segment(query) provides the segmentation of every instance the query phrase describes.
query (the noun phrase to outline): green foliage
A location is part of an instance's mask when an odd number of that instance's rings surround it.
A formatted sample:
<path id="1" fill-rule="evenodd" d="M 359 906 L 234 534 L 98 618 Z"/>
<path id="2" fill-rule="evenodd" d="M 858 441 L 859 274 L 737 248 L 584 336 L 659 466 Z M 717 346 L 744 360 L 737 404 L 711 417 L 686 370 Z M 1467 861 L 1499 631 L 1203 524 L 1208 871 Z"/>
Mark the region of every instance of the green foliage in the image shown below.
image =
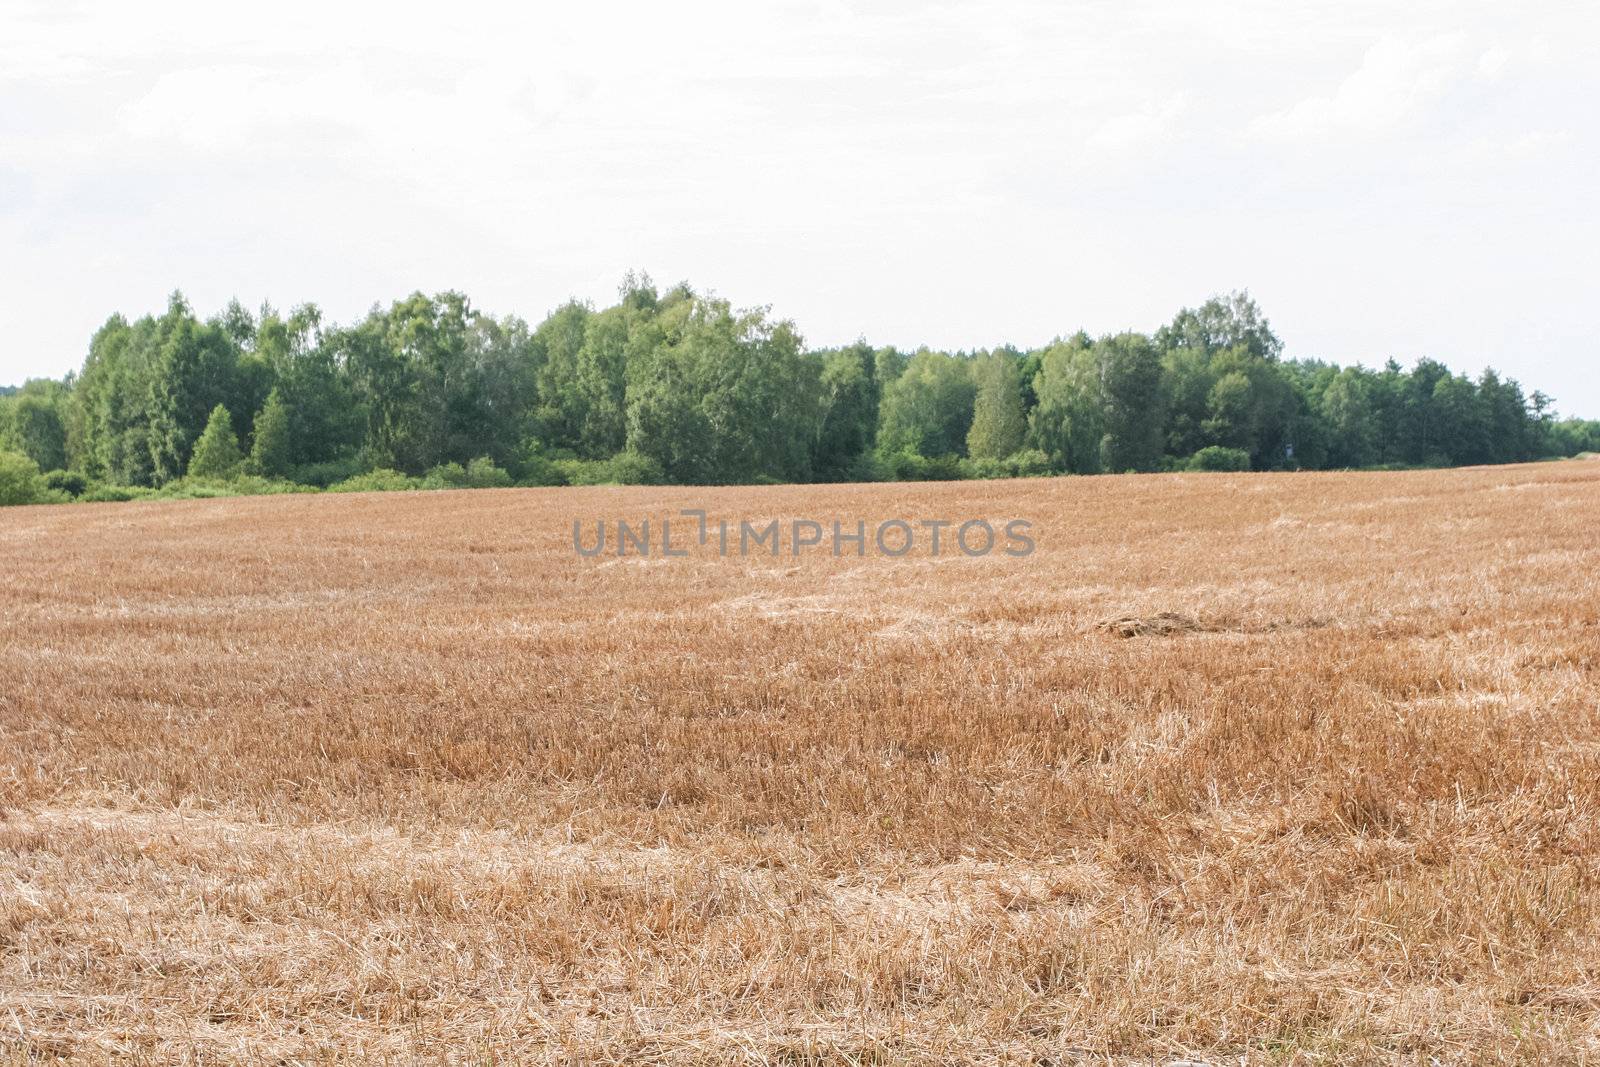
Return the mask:
<path id="1" fill-rule="evenodd" d="M 912 357 L 901 374 L 886 386 L 880 415 L 879 448 L 885 456 L 910 453 L 922 456 L 959 456 L 964 453 L 972 420 L 976 390 L 967 360 L 923 348 Z"/>
<path id="2" fill-rule="evenodd" d="M 140 487 L 91 483 L 84 493 L 79 496 L 79 501 L 87 503 L 98 502 L 124 502 L 140 498 L 149 494 L 150 490 Z"/>
<path id="3" fill-rule="evenodd" d="M 317 491 L 309 487 L 283 480 L 265 478 L 255 474 L 236 473 L 226 478 L 202 477 L 190 476 L 169 482 L 156 489 L 144 491 L 144 495 L 159 499 L 204 499 L 239 496 L 274 495 Z"/>
<path id="4" fill-rule="evenodd" d="M 1248 452 L 1242 449 L 1213 445 L 1199 450 L 1185 461 L 1185 468 L 1192 471 L 1248 471 L 1251 467 L 1251 458 Z"/>
<path id="5" fill-rule="evenodd" d="M 434 490 L 467 488 L 467 472 L 461 464 L 447 463 L 433 467 L 425 473 L 420 482 L 420 488 Z"/>
<path id="6" fill-rule="evenodd" d="M 820 388 L 822 415 L 812 461 L 813 474 L 820 481 L 858 480 L 851 478 L 875 442 L 882 383 L 877 375 L 878 355 L 865 343 L 859 342 L 851 347 L 821 353 Z"/>
<path id="7" fill-rule="evenodd" d="M 1100 364 L 1091 339 L 1082 333 L 1070 339 L 1054 343 L 1042 353 L 1033 386 L 1036 404 L 1030 418 L 1030 435 L 1035 445 L 1049 457 L 1055 468 L 1078 474 L 1092 474 L 1101 471 L 1100 443 L 1104 435 L 1104 405 L 1101 392 Z"/>
<path id="8" fill-rule="evenodd" d="M 511 486 L 513 482 L 512 476 L 505 470 L 497 466 L 489 456 L 482 456 L 468 462 L 465 469 L 467 488 L 502 488 Z"/>
<path id="9" fill-rule="evenodd" d="M 162 314 L 131 321 L 114 315 L 95 333 L 79 374 L 0 391 L 0 448 L 28 457 L 38 469 L 81 472 L 85 484 L 52 473 L 46 493 L 99 500 L 159 487 L 163 495 L 270 490 L 297 485 L 348 489 L 633 483 L 728 483 L 1031 476 L 1039 473 L 1179 469 L 1245 454 L 1252 469 L 1395 466 L 1506 462 L 1600 450 L 1600 424 L 1557 419 L 1549 398 L 1490 371 L 1469 379 L 1427 359 L 1406 370 L 1392 361 L 1375 370 L 1282 359 L 1282 344 L 1248 294 L 1231 294 L 1182 311 L 1153 335 L 1070 336 L 1028 353 L 1007 347 L 974 354 L 852 346 L 808 353 L 793 325 L 678 285 L 662 292 L 647 277 L 629 275 L 611 307 L 565 304 L 536 325 L 479 313 L 461 293 L 413 294 L 346 326 L 327 326 L 315 305 L 251 313 L 235 303 L 203 322 L 176 293 Z M 239 440 L 249 443 L 248 483 L 236 461 Z M 237 413 L 225 434 L 217 409 Z"/>
<path id="10" fill-rule="evenodd" d="M 89 481 L 83 473 L 76 471 L 50 470 L 42 476 L 46 488 L 60 491 L 70 497 L 79 497 L 89 488 Z"/>
<path id="11" fill-rule="evenodd" d="M 1577 456 L 1589 453 L 1600 452 L 1600 420 L 1584 420 L 1572 418 L 1550 424 L 1546 433 L 1543 454 L 1559 456 Z"/>
<path id="12" fill-rule="evenodd" d="M 0 506 L 19 505 L 50 502 L 57 499 L 65 499 L 64 495 L 48 487 L 40 474 L 38 466 L 30 457 L 15 451 L 0 451 Z"/>
<path id="13" fill-rule="evenodd" d="M 426 489 L 493 488 L 510 486 L 514 480 L 508 472 L 498 467 L 490 457 L 482 456 L 470 461 L 465 466 L 452 462 L 438 465 L 430 469 L 421 480 L 420 487 Z"/>
<path id="14" fill-rule="evenodd" d="M 238 473 L 243 459 L 228 410 L 220 403 L 213 408 L 203 431 L 195 445 L 187 474 L 191 478 L 225 480 Z"/>
<path id="15" fill-rule="evenodd" d="M 975 459 L 1002 459 L 1018 451 L 1023 445 L 1027 428 L 1023 412 L 1021 387 L 1016 360 L 1006 353 L 998 352 L 977 360 L 972 369 L 976 390 L 972 422 L 966 438 L 968 455 Z"/>
<path id="16" fill-rule="evenodd" d="M 0 446 L 26 455 L 44 470 L 60 469 L 67 464 L 67 432 L 69 393 L 64 383 L 48 380 L 31 380 L 17 391 L 0 399 Z"/>
<path id="17" fill-rule="evenodd" d="M 289 480 L 296 483 L 315 488 L 327 488 L 334 484 L 357 476 L 364 473 L 364 467 L 360 458 L 354 455 L 346 455 L 339 458 L 296 466 L 291 470 Z"/>
<path id="18" fill-rule="evenodd" d="M 817 363 L 803 354 L 800 339 L 789 322 L 769 322 L 763 310 L 735 312 L 726 301 L 697 296 L 685 291 L 665 297 L 654 320 L 640 326 L 627 387 L 627 451 L 653 460 L 671 482 L 694 484 L 746 482 L 762 475 L 792 481 L 809 479 L 813 443 L 821 417 Z"/>
<path id="19" fill-rule="evenodd" d="M 556 458 L 574 458 L 551 456 L 536 437 L 524 440 L 520 454 L 511 470 L 518 484 L 526 486 L 556 486 L 569 484 L 566 477 L 556 464 Z"/>
<path id="20" fill-rule="evenodd" d="M 1054 471 L 1048 456 L 1038 449 L 1023 449 L 1003 458 L 979 457 L 960 460 L 959 470 L 962 477 L 974 479 L 990 479 L 1035 477 L 1047 475 Z"/>
<path id="21" fill-rule="evenodd" d="M 1162 457 L 1166 408 L 1160 355 L 1149 339 L 1141 335 L 1126 333 L 1096 341 L 1093 350 L 1099 374 L 1100 394 L 1104 432 L 1100 445 L 1101 468 L 1113 472 L 1156 470 Z"/>
<path id="22" fill-rule="evenodd" d="M 251 449 L 250 464 L 255 473 L 271 478 L 283 478 L 291 471 L 293 453 L 289 410 L 284 403 L 279 389 L 273 388 L 268 394 L 265 402 L 254 421 L 254 438 Z"/>
<path id="23" fill-rule="evenodd" d="M 1012 477 L 1041 477 L 1053 473 L 1053 467 L 1048 456 L 1039 449 L 1027 448 L 1016 451 L 1003 460 Z"/>
<path id="24" fill-rule="evenodd" d="M 1183 350 L 1196 351 L 1207 355 L 1227 349 L 1241 349 L 1247 356 L 1269 362 L 1278 361 L 1282 351 L 1282 343 L 1273 332 L 1268 321 L 1246 291 L 1239 291 L 1223 296 L 1213 297 L 1198 308 L 1181 310 L 1171 324 L 1160 329 L 1153 340 L 1162 351 Z"/>
<path id="25" fill-rule="evenodd" d="M 558 484 L 581 486 L 604 485 L 650 485 L 667 484 L 666 473 L 653 458 L 636 453 L 623 451 L 604 461 L 565 459 L 553 461 L 553 465 L 561 480 Z"/>
<path id="26" fill-rule="evenodd" d="M 909 448 L 879 456 L 879 463 L 884 481 L 935 481 L 958 480 L 967 476 L 961 457 L 951 454 L 935 457 L 925 457 Z"/>
<path id="27" fill-rule="evenodd" d="M 327 487 L 327 491 L 336 493 L 361 492 L 401 491 L 422 488 L 420 480 L 412 478 L 399 471 L 388 468 L 380 468 L 343 480 Z"/>
<path id="28" fill-rule="evenodd" d="M 192 450 L 209 423 L 208 414 L 222 407 L 234 385 L 239 354 L 227 332 L 215 325 L 200 323 L 193 317 L 181 295 L 173 293 L 167 313 L 156 327 L 156 349 L 150 370 L 147 444 L 150 456 L 150 477 L 156 485 L 177 477 L 188 468 Z M 232 448 L 237 453 L 236 436 Z"/>

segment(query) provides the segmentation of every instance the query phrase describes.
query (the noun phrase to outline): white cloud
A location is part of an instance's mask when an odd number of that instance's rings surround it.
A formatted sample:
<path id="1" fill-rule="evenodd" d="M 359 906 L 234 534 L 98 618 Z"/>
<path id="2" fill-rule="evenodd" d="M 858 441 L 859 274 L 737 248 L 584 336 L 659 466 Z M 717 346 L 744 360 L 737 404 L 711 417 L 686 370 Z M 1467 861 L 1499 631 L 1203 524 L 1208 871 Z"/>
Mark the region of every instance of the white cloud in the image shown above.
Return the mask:
<path id="1" fill-rule="evenodd" d="M 1112 116 L 1102 121 L 1086 140 L 1085 147 L 1096 153 L 1123 153 L 1157 142 L 1170 133 L 1177 122 L 1189 108 L 1189 96 L 1184 91 L 1170 95 L 1158 104 L 1148 105 L 1136 111 Z"/>
<path id="2" fill-rule="evenodd" d="M 1488 48 L 1480 55 L 1476 69 L 1478 77 L 1486 81 L 1496 81 L 1503 77 L 1511 57 L 1508 50 L 1497 45 Z"/>
<path id="3" fill-rule="evenodd" d="M 1465 70 L 1466 44 L 1463 34 L 1454 33 L 1412 42 L 1386 36 L 1367 49 L 1360 67 L 1343 80 L 1332 94 L 1309 97 L 1285 109 L 1258 117 L 1251 125 L 1251 133 L 1270 139 L 1314 140 L 1351 135 L 1359 136 L 1384 133 L 1427 115 Z"/>

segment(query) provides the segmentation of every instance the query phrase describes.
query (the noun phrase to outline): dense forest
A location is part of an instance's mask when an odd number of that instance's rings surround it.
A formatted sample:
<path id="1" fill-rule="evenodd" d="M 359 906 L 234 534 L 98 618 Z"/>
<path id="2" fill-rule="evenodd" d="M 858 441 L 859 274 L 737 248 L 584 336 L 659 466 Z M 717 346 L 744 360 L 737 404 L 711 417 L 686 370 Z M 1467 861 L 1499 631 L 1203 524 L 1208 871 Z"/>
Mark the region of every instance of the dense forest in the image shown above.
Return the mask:
<path id="1" fill-rule="evenodd" d="M 1149 334 L 1069 335 L 1037 350 L 903 351 L 866 344 L 808 351 L 794 325 L 679 285 L 662 292 L 646 278 L 629 276 L 614 307 L 567 303 L 536 325 L 481 313 L 462 294 L 413 295 L 346 327 L 326 323 L 314 305 L 253 315 L 236 303 L 204 321 L 175 293 L 163 314 L 131 322 L 116 314 L 93 336 L 83 368 L 62 381 L 34 380 L 0 394 L 0 503 L 230 491 L 623 483 L 725 483 L 934 479 L 1167 470 L 1262 470 L 1501 463 L 1600 450 L 1600 422 L 1555 419 L 1549 399 L 1489 370 L 1472 380 L 1426 358 L 1406 370 L 1392 360 L 1375 369 L 1282 358 L 1282 344 L 1247 293 L 1214 298 Z"/>

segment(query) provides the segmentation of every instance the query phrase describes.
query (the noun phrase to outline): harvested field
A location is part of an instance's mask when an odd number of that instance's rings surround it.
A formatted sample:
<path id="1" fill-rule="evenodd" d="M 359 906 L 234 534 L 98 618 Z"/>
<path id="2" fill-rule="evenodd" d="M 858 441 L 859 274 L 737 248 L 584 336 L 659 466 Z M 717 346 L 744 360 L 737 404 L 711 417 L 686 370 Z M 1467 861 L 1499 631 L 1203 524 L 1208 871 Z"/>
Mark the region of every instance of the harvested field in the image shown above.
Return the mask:
<path id="1" fill-rule="evenodd" d="M 0 1058 L 146 1062 L 1111 1063 L 1544 1063 L 1600 1060 L 1600 463 L 1564 463 L 1417 473 L 1140 476 L 922 485 L 522 490 L 253 498 L 4 509 L 0 528 Z M 790 557 L 578 558 L 571 523 L 655 518 L 693 507 L 736 519 L 1031 518 L 1039 549 L 1031 556 Z"/>

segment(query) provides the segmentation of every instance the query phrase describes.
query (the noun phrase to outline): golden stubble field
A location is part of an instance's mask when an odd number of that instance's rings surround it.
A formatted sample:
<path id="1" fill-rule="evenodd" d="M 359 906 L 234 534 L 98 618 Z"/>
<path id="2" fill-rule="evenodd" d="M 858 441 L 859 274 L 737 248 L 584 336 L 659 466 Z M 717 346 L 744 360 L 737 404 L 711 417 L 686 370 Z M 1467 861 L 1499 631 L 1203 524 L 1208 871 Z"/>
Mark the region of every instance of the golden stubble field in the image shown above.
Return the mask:
<path id="1" fill-rule="evenodd" d="M 913 1063 L 918 1062 L 1538 1063 L 1600 1060 L 1600 462 L 1416 473 L 1138 476 L 960 484 L 702 489 L 574 489 L 268 498 L 5 509 L 0 524 L 0 1058 L 195 1062 Z M 571 520 L 660 518 L 687 506 L 730 518 L 1031 518 L 1034 556 L 690 559 L 577 558 Z"/>

